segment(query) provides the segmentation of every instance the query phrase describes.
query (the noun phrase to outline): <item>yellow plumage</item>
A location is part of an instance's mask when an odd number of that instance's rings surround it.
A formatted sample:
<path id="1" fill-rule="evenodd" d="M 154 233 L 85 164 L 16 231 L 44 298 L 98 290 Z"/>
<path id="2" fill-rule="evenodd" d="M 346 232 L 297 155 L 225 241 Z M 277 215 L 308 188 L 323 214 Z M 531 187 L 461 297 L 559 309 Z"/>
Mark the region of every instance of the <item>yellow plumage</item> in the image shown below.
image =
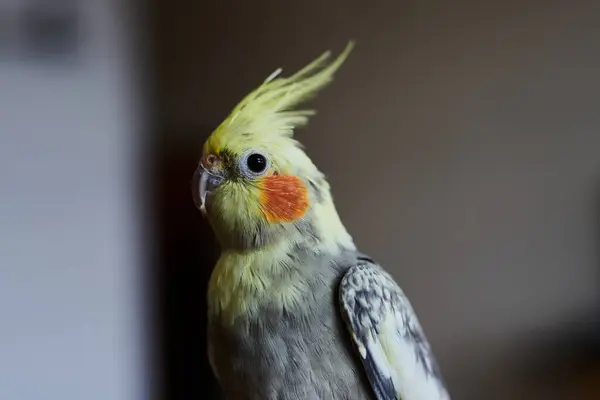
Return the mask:
<path id="1" fill-rule="evenodd" d="M 199 192 L 202 206 L 221 244 L 221 255 L 212 274 L 208 289 L 209 323 L 209 358 L 227 396 L 232 399 L 296 398 L 328 398 L 363 399 L 372 397 L 413 400 L 449 400 L 430 348 L 408 300 L 391 276 L 367 255 L 359 253 L 336 211 L 327 180 L 293 138 L 294 129 L 307 123 L 314 111 L 294 109 L 302 102 L 313 96 L 330 81 L 353 47 L 351 41 L 344 51 L 329 64 L 329 51 L 289 78 L 279 77 L 281 70 L 275 72 L 240 102 L 206 142 L 200 167 Z"/>
<path id="2" fill-rule="evenodd" d="M 343 243 L 349 248 L 353 247 L 352 239 L 343 226 L 335 209 L 327 182 L 323 179 L 313 182 L 314 177 L 323 176 L 293 137 L 294 128 L 305 125 L 315 110 L 294 110 L 296 106 L 312 97 L 332 80 L 334 74 L 344 62 L 355 45 L 350 41 L 343 52 L 331 62 L 331 51 L 326 52 L 290 77 L 280 77 L 281 68 L 274 72 L 263 83 L 244 98 L 210 136 L 204 146 L 204 154 L 219 154 L 224 150 L 237 155 L 249 148 L 262 151 L 268 155 L 274 169 L 283 175 L 292 173 L 318 185 L 324 199 L 318 204 L 310 205 L 315 227 L 322 242 L 314 249 L 335 253 L 338 243 Z M 225 323 L 233 323 L 236 316 L 251 314 L 266 299 L 285 308 L 293 305 L 306 288 L 297 286 L 302 283 L 281 269 L 291 261 L 286 258 L 297 241 L 304 240 L 303 233 L 294 228 L 287 233 L 286 239 L 269 245 L 250 249 L 224 249 L 212 275 L 208 292 L 209 306 L 213 314 L 219 314 Z M 252 232 L 261 214 L 258 200 L 260 189 L 254 182 L 233 181 L 221 188 L 219 198 L 213 207 L 213 213 L 218 216 L 211 220 L 216 233 L 224 243 L 233 230 Z"/>
<path id="3" fill-rule="evenodd" d="M 296 106 L 314 96 L 319 90 L 332 81 L 334 74 L 347 58 L 354 46 L 354 42 L 350 41 L 344 50 L 334 61 L 327 65 L 332 52 L 328 51 L 290 77 L 285 78 L 279 76 L 282 70 L 278 69 L 265 80 L 263 84 L 246 96 L 212 134 L 205 144 L 205 151 L 217 151 L 225 147 L 234 151 L 244 146 L 250 141 L 257 143 L 268 143 L 276 148 L 281 143 L 289 144 L 294 128 L 305 125 L 308 121 L 308 117 L 315 114 L 315 110 L 293 110 Z"/>

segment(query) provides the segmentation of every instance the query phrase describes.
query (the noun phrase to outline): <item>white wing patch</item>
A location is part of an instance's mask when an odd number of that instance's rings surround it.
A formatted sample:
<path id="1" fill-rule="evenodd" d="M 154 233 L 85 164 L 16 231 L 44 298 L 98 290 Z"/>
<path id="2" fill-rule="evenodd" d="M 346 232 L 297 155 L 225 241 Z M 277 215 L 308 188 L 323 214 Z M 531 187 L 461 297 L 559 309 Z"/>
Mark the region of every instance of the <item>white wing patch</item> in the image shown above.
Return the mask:
<path id="1" fill-rule="evenodd" d="M 362 361 L 365 371 L 378 400 L 450 400 L 439 371 L 437 364 L 411 305 L 400 288 L 389 274 L 375 264 L 364 262 L 351 268 L 341 281 L 339 294 L 343 316 Z"/>

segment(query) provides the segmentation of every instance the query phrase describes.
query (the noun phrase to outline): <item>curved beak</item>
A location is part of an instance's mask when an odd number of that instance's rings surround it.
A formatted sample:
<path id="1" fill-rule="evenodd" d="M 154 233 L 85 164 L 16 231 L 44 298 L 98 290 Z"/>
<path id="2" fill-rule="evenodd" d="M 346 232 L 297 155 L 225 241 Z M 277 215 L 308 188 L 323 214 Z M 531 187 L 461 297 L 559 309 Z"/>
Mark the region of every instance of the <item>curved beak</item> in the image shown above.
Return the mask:
<path id="1" fill-rule="evenodd" d="M 199 208 L 203 215 L 206 215 L 206 204 L 207 196 L 214 192 L 223 181 L 223 177 L 214 174 L 209 172 L 202 167 L 199 167 L 194 173 L 192 193 L 196 207 Z"/>

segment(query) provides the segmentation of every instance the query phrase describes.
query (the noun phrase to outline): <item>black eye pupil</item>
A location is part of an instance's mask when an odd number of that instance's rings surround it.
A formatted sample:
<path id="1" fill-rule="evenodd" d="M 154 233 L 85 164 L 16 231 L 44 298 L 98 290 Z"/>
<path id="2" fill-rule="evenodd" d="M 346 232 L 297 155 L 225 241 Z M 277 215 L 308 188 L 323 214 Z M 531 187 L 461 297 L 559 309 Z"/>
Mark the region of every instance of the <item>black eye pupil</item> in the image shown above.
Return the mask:
<path id="1" fill-rule="evenodd" d="M 266 167 L 267 163 L 266 159 L 263 155 L 255 153 L 250 155 L 249 155 L 247 159 L 247 165 L 250 171 L 254 172 L 255 173 L 260 173 L 264 171 Z"/>

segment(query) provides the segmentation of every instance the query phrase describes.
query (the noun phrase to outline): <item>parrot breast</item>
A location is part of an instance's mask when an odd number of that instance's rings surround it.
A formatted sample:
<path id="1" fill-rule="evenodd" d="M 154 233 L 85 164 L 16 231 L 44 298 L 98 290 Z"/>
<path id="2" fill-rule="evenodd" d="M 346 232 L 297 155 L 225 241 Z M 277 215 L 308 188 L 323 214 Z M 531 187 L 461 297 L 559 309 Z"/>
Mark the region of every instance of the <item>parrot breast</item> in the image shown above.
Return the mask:
<path id="1" fill-rule="evenodd" d="M 312 399 L 374 399 L 359 359 L 353 348 L 339 311 L 337 299 L 337 287 L 345 271 L 356 262 L 357 253 L 352 250 L 343 251 L 336 256 L 315 255 L 308 249 L 297 248 L 291 256 L 297 271 L 305 271 L 296 280 L 302 280 L 306 288 L 291 306 L 283 308 L 279 302 L 266 301 L 251 313 L 237 317 L 231 325 L 217 315 L 211 314 L 209 318 L 209 349 L 213 367 L 227 398 L 233 400 L 242 399 L 259 400 L 270 399 L 289 400 Z"/>

